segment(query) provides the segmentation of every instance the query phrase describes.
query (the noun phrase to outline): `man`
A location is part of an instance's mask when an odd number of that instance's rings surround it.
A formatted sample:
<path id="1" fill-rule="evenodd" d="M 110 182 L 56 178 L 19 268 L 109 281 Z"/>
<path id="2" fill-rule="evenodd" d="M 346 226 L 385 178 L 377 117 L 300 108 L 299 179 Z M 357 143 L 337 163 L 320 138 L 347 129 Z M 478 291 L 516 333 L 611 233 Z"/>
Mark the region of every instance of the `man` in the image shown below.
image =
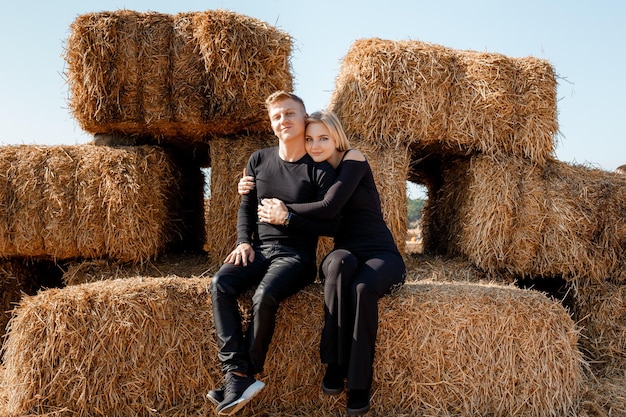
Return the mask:
<path id="1" fill-rule="evenodd" d="M 335 172 L 328 163 L 315 163 L 305 151 L 305 122 L 307 115 L 303 101 L 297 95 L 279 90 L 267 98 L 266 105 L 272 128 L 279 141 L 277 147 L 262 149 L 252 153 L 245 171 L 256 179 L 256 187 L 248 194 L 243 196 L 238 213 L 237 229 L 238 237 L 236 248 L 227 256 L 223 265 L 211 281 L 212 304 L 219 349 L 219 357 L 225 377 L 224 388 L 208 392 L 208 398 L 218 403 L 216 411 L 221 415 L 233 415 L 264 387 L 263 382 L 256 380 L 253 376 L 261 372 L 274 330 L 276 313 L 281 302 L 313 282 L 316 275 L 316 251 L 318 235 L 332 235 L 337 228 L 338 220 L 323 221 L 308 219 L 289 213 L 281 226 L 257 222 L 257 208 L 263 198 L 279 198 L 286 203 L 320 201 L 335 179 Z M 238 296 L 253 286 L 257 286 L 252 301 L 252 316 L 245 337 L 237 301 Z"/>

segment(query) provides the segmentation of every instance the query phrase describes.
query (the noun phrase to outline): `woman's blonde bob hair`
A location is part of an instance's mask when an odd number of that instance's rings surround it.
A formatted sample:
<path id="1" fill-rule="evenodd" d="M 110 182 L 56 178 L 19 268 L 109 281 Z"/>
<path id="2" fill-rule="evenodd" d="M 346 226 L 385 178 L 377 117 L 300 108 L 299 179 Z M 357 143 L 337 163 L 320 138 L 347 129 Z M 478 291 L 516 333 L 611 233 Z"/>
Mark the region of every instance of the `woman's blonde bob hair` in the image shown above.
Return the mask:
<path id="1" fill-rule="evenodd" d="M 337 151 L 345 151 L 351 148 L 349 141 L 338 117 L 332 112 L 325 110 L 321 110 L 313 113 L 307 118 L 306 123 L 307 126 L 312 123 L 323 123 L 328 128 L 330 135 L 334 140 Z"/>

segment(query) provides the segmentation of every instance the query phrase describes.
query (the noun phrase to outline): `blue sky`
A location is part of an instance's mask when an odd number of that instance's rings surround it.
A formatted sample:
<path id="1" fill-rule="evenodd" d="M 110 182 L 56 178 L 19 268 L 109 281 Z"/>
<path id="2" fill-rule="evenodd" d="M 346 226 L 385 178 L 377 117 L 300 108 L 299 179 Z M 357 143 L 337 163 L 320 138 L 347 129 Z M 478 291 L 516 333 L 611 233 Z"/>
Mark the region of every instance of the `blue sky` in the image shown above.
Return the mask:
<path id="1" fill-rule="evenodd" d="M 0 7 L 3 23 L 0 28 L 3 61 L 0 67 L 0 145 L 24 144 L 71 145 L 89 142 L 92 138 L 80 129 L 67 108 L 68 90 L 63 75 L 66 66 L 63 55 L 70 24 L 81 14 L 122 9 L 171 13 L 217 9 L 226 9 L 263 20 L 290 34 L 295 39 L 292 62 L 296 93 L 303 97 L 309 111 L 326 107 L 343 57 L 356 39 L 374 37 L 393 40 L 410 39 L 439 44 L 451 48 L 500 53 L 512 57 L 532 56 L 548 60 L 559 75 L 558 104 L 560 135 L 557 139 L 557 159 L 566 162 L 584 164 L 611 171 L 626 161 L 626 135 L 622 122 L 626 117 L 626 46 L 626 2 L 619 0 L 498 1 L 432 0 L 319 0 L 304 2 L 295 0 L 167 1 L 102 0 L 24 1 L 4 1 Z"/>

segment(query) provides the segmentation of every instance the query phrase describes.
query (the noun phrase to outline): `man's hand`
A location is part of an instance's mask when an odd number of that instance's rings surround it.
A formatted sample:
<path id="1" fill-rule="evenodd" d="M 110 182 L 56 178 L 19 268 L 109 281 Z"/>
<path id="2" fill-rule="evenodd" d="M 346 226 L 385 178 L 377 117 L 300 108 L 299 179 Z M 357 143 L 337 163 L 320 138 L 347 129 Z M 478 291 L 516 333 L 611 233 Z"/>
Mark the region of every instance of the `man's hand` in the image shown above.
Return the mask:
<path id="1" fill-rule="evenodd" d="M 255 251 L 249 243 L 241 243 L 225 258 L 224 263 L 229 263 L 238 266 L 238 265 L 247 266 L 248 263 L 252 263 L 255 258 Z"/>
<path id="2" fill-rule="evenodd" d="M 260 221 L 275 225 L 283 225 L 288 214 L 288 210 L 284 203 L 280 199 L 273 198 L 269 199 L 262 199 L 261 203 L 258 207 L 257 213 Z"/>

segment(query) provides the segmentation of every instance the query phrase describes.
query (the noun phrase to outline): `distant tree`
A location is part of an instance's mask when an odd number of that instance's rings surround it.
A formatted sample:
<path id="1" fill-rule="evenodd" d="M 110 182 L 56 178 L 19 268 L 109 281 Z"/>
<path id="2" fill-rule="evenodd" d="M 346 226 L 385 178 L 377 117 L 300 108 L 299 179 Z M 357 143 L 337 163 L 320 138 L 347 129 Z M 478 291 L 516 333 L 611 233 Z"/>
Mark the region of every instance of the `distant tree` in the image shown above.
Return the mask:
<path id="1" fill-rule="evenodd" d="M 420 219 L 422 214 L 422 210 L 427 200 L 419 198 L 415 199 L 407 198 L 407 205 L 408 211 L 407 215 L 408 219 L 408 224 L 412 224 L 416 222 Z"/>

